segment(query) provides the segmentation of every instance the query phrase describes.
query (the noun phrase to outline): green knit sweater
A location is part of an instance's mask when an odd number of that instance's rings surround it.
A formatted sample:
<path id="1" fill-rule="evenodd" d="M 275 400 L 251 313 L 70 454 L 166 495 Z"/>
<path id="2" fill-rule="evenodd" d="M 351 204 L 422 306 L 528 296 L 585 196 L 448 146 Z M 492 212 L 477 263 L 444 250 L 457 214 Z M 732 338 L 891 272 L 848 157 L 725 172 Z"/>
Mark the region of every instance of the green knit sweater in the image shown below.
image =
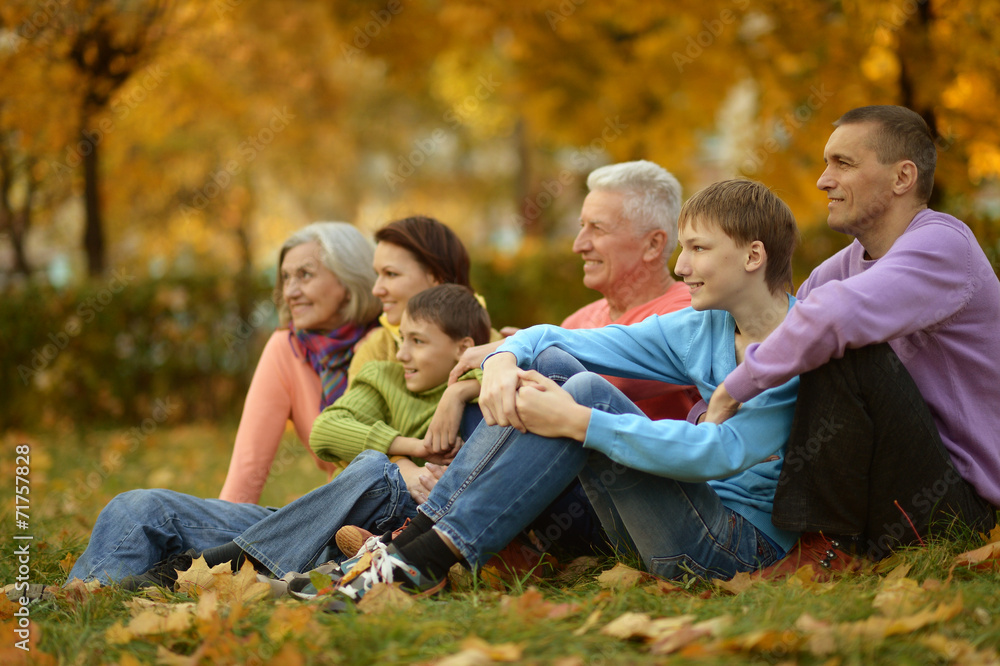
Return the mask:
<path id="1" fill-rule="evenodd" d="M 365 449 L 371 449 L 385 453 L 396 436 L 421 438 L 425 435 L 438 403 L 447 387 L 446 383 L 420 393 L 412 393 L 406 388 L 401 364 L 391 361 L 372 361 L 365 364 L 343 396 L 320 413 L 312 427 L 309 444 L 319 458 L 330 461 L 342 460 L 348 462 Z M 463 379 L 481 376 L 481 371 L 472 371 L 463 375 Z"/>

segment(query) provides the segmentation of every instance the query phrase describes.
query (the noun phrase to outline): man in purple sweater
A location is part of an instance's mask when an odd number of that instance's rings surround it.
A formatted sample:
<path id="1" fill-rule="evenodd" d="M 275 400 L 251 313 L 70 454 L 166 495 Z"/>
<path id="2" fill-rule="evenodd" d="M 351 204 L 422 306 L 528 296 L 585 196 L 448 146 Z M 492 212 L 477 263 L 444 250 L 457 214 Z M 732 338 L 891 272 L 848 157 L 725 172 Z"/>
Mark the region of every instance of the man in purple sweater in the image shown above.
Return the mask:
<path id="1" fill-rule="evenodd" d="M 841 568 L 851 551 L 876 560 L 886 556 L 894 546 L 916 542 L 955 520 L 980 531 L 993 526 L 1000 496 L 1000 282 L 970 229 L 961 220 L 928 208 L 936 161 L 935 145 L 928 126 L 916 112 L 898 106 L 870 106 L 852 110 L 840 117 L 824 151 L 825 169 L 816 186 L 827 193 L 830 228 L 856 237 L 853 243 L 817 267 L 798 291 L 798 302 L 781 325 L 763 343 L 748 346 L 744 360 L 713 393 L 706 419 L 720 424 L 749 399 L 798 375 L 802 375 L 795 419 L 771 519 L 778 528 L 805 532 L 794 558 L 804 564 L 811 559 L 828 568 Z"/>

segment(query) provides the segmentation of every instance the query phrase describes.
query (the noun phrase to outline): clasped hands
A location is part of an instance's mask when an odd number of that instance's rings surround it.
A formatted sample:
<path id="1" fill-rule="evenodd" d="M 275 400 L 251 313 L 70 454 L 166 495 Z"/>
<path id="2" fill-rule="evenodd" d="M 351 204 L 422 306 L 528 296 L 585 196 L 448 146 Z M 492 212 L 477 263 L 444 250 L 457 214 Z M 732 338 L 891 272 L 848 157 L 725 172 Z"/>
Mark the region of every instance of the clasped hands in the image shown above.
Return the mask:
<path id="1" fill-rule="evenodd" d="M 533 370 L 523 370 L 517 367 L 515 356 L 507 351 L 490 356 L 483 365 L 484 372 L 479 402 L 486 425 L 511 426 L 523 433 L 528 432 L 546 437 L 566 437 L 583 442 L 590 419 L 590 408 L 578 404 L 570 394 L 552 380 Z"/>

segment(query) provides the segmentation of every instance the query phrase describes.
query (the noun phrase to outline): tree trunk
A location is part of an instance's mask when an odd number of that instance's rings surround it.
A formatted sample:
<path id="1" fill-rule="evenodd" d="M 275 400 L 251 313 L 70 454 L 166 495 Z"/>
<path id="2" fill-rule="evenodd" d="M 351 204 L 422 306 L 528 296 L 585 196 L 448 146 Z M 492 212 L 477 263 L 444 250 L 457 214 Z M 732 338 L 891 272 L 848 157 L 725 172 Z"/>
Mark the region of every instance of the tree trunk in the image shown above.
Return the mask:
<path id="1" fill-rule="evenodd" d="M 84 172 L 85 214 L 84 246 L 87 259 L 88 274 L 93 277 L 101 275 L 105 269 L 105 241 L 101 213 L 99 178 L 99 161 L 98 156 L 99 142 L 91 140 L 85 131 L 81 130 L 81 145 L 86 145 L 91 148 L 83 158 Z"/>

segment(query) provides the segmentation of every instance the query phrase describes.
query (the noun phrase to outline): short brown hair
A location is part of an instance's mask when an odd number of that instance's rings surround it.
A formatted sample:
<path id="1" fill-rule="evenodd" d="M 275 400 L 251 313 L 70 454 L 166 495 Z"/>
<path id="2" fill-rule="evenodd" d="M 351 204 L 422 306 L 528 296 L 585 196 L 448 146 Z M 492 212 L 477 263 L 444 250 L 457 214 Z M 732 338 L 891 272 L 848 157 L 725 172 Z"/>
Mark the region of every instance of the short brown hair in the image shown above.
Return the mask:
<path id="1" fill-rule="evenodd" d="M 681 227 L 700 219 L 716 224 L 724 233 L 738 243 L 745 245 L 757 240 L 763 243 L 767 256 L 767 264 L 765 270 L 765 281 L 772 293 L 792 288 L 792 270 L 791 259 L 799 234 L 794 217 L 789 207 L 766 186 L 758 182 L 741 179 L 735 179 L 715 183 L 697 192 L 682 207 L 678 221 Z"/>
<path id="2" fill-rule="evenodd" d="M 470 260 L 467 250 L 456 234 L 444 224 L 434 218 L 422 216 L 414 216 L 394 221 L 384 226 L 375 233 L 375 242 L 387 242 L 409 251 L 419 263 L 427 269 L 440 284 L 458 284 L 471 289 L 470 276 Z"/>
<path id="3" fill-rule="evenodd" d="M 477 346 L 489 342 L 491 331 L 491 321 L 487 312 L 470 289 L 456 284 L 442 284 L 427 289 L 410 298 L 405 309 L 410 319 L 424 321 L 435 324 L 453 340 L 457 341 L 470 336 Z"/>
<path id="4" fill-rule="evenodd" d="M 928 202 L 933 190 L 936 162 L 936 148 L 933 135 L 925 120 L 917 113 L 905 107 L 888 105 L 873 105 L 850 110 L 833 123 L 836 127 L 849 124 L 871 123 L 875 126 L 869 136 L 868 145 L 875 153 L 880 164 L 891 164 L 903 160 L 913 161 L 918 170 L 916 193 L 923 203 Z"/>

